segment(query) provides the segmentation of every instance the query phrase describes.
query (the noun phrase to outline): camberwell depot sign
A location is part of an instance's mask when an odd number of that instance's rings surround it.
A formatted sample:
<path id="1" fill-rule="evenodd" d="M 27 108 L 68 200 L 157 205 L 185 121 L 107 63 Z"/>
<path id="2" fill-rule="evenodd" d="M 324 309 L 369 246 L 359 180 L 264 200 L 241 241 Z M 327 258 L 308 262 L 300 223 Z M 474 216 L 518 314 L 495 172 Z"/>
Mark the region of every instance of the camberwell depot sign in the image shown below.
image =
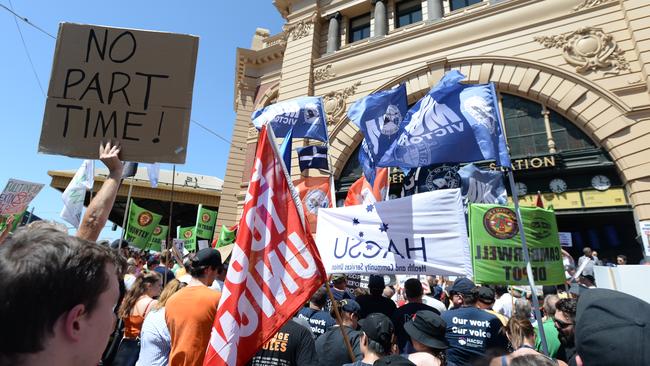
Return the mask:
<path id="1" fill-rule="evenodd" d="M 127 161 L 184 163 L 185 159 L 198 43 L 198 37 L 177 34 L 66 23 L 61 23 L 59 30 L 39 146 L 39 152 L 83 158 L 97 159 L 100 141 L 118 141 L 122 147 L 120 158 Z"/>

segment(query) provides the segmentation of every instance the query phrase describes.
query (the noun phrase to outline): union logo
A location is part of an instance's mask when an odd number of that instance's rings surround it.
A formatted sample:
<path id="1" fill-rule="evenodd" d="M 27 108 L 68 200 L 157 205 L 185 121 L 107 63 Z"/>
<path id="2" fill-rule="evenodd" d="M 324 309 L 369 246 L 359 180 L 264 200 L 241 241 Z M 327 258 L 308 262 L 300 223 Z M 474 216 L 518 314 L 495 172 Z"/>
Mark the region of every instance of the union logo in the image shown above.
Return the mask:
<path id="1" fill-rule="evenodd" d="M 159 235 L 162 231 L 162 227 L 160 226 L 156 226 L 153 231 L 153 235 Z"/>
<path id="2" fill-rule="evenodd" d="M 153 222 L 153 217 L 151 213 L 146 211 L 139 214 L 137 220 L 139 225 L 143 227 L 145 227 L 149 225 Z"/>
<path id="3" fill-rule="evenodd" d="M 191 238 L 193 234 L 192 231 L 193 230 L 188 230 L 183 233 L 183 236 L 187 239 Z"/>
<path id="4" fill-rule="evenodd" d="M 203 213 L 201 217 L 202 222 L 205 223 L 209 222 L 211 218 L 210 214 L 206 213 Z"/>
<path id="5" fill-rule="evenodd" d="M 495 238 L 503 240 L 513 238 L 518 232 L 518 228 L 516 214 L 511 209 L 504 207 L 495 207 L 490 209 L 484 214 L 483 221 L 484 226 L 488 233 Z"/>

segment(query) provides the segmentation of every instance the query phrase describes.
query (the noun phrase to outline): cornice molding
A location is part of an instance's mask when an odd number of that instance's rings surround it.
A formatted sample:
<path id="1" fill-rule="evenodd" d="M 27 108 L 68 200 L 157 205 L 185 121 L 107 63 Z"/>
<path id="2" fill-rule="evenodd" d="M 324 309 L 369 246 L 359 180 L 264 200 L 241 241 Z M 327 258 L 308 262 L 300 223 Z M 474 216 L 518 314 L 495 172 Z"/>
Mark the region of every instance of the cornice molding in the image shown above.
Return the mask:
<path id="1" fill-rule="evenodd" d="M 314 69 L 313 73 L 313 77 L 314 81 L 318 82 L 319 81 L 324 81 L 332 78 L 336 76 L 335 72 L 333 71 L 332 66 L 333 65 L 329 64 L 325 66 L 317 69 Z"/>
<path id="2" fill-rule="evenodd" d="M 290 38 L 293 41 L 303 38 L 309 35 L 312 31 L 315 23 L 318 17 L 318 12 L 314 12 L 309 18 L 305 19 L 301 19 L 300 21 L 293 23 L 288 23 L 284 25 L 285 41 L 289 41 Z"/>

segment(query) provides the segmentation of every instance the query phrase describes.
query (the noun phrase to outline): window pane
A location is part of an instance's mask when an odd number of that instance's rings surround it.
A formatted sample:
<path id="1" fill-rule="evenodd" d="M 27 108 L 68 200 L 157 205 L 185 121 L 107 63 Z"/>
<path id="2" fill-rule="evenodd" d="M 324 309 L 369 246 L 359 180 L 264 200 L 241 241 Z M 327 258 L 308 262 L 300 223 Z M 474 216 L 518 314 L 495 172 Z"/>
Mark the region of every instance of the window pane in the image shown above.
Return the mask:
<path id="1" fill-rule="evenodd" d="M 422 21 L 421 0 L 412 0 L 410 1 L 404 1 L 397 4 L 397 21 L 396 28 L 400 27 L 417 22 Z"/>
<path id="2" fill-rule="evenodd" d="M 547 140 L 541 105 L 523 98 L 518 97 L 507 94 L 502 94 L 502 103 L 504 115 L 506 132 L 511 151 L 511 156 L 540 155 L 548 153 Z"/>
<path id="3" fill-rule="evenodd" d="M 578 127 L 561 115 L 554 111 L 550 111 L 550 115 L 549 115 L 553 137 L 556 145 L 556 150 L 559 152 L 563 151 L 576 150 L 587 148 L 595 146 L 588 136 L 581 131 Z"/>
<path id="4" fill-rule="evenodd" d="M 354 42 L 370 37 L 370 15 L 365 15 L 360 17 L 354 18 L 350 20 L 350 34 L 349 41 L 350 43 Z"/>
<path id="5" fill-rule="evenodd" d="M 451 8 L 452 11 L 475 4 L 482 2 L 484 0 L 451 0 L 450 4 Z"/>

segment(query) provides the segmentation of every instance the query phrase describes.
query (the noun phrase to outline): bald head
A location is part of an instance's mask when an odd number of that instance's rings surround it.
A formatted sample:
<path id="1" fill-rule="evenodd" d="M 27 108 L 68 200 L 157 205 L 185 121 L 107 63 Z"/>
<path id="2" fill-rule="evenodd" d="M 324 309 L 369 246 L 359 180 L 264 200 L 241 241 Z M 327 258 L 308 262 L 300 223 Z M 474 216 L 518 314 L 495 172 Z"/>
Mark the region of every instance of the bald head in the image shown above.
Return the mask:
<path id="1" fill-rule="evenodd" d="M 559 299 L 558 295 L 552 294 L 551 295 L 547 295 L 544 299 L 543 306 L 544 311 L 547 317 L 552 317 L 555 315 L 556 309 L 556 304 Z"/>

